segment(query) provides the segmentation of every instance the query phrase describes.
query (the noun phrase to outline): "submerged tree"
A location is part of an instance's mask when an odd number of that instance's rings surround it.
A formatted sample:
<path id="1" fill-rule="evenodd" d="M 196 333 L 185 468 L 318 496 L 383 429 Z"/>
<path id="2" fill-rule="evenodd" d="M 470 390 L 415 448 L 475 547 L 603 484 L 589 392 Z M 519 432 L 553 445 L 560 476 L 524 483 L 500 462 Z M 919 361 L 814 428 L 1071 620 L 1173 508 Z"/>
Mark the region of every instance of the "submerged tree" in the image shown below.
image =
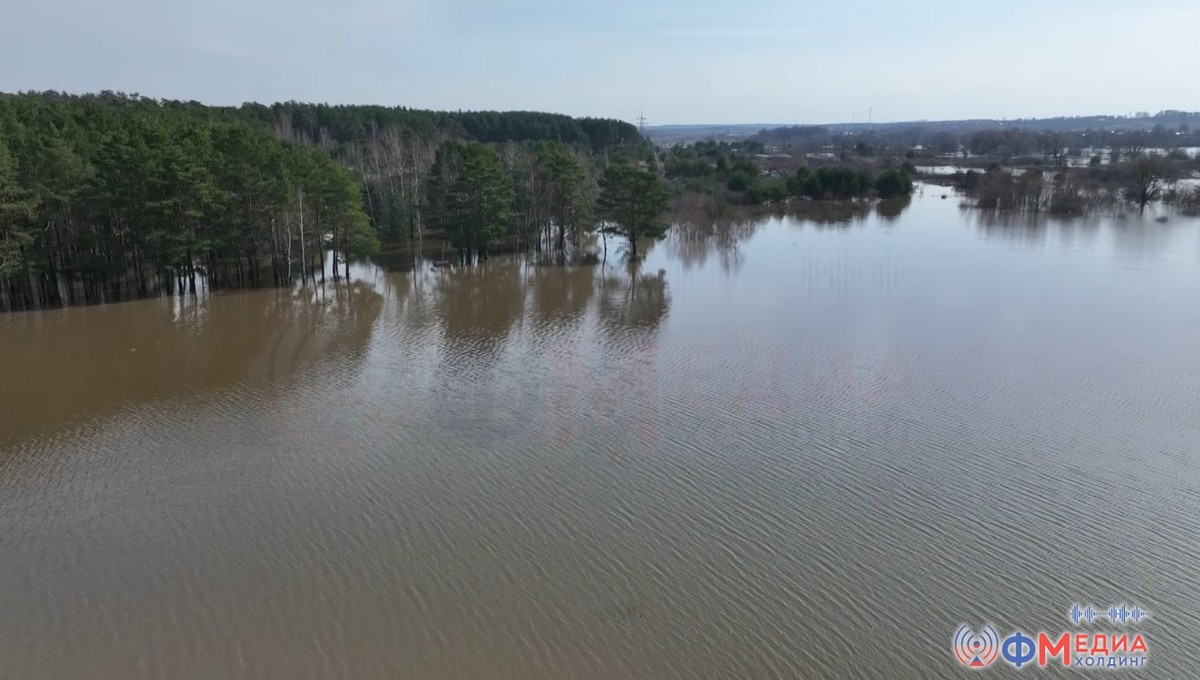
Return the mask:
<path id="1" fill-rule="evenodd" d="M 875 189 L 880 198 L 887 199 L 910 195 L 914 189 L 911 177 L 906 169 L 889 169 L 880 174 L 875 183 Z"/>
<path id="2" fill-rule="evenodd" d="M 428 187 L 431 222 L 444 230 L 455 248 L 466 258 L 477 257 L 486 258 L 490 250 L 508 230 L 515 218 L 513 186 L 498 152 L 492 147 L 472 142 L 451 141 L 445 144 L 438 150 Z"/>
<path id="3" fill-rule="evenodd" d="M 17 184 L 16 167 L 4 141 L 0 136 L 0 279 L 20 272 L 25 268 L 24 252 L 33 242 L 33 236 L 26 228 L 34 212 L 35 205 L 26 192 Z"/>
<path id="4" fill-rule="evenodd" d="M 1143 212 L 1148 204 L 1161 198 L 1170 184 L 1175 179 L 1177 172 L 1175 165 L 1168 159 L 1157 156 L 1139 156 L 1126 165 L 1123 189 L 1126 199 L 1138 205 Z"/>
<path id="5" fill-rule="evenodd" d="M 591 196 L 583 163 L 562 143 L 543 143 L 539 149 L 538 160 L 548 180 L 549 196 L 549 215 L 557 230 L 557 249 L 564 250 L 568 233 L 577 240 L 580 231 L 591 223 Z"/>
<path id="6" fill-rule="evenodd" d="M 339 277 L 345 263 L 376 251 L 380 235 L 392 243 L 419 238 L 429 221 L 426 189 L 436 186 L 433 198 L 442 199 L 441 226 L 462 250 L 484 255 L 512 226 L 511 207 L 517 164 L 501 167 L 491 143 L 517 149 L 540 179 L 534 188 L 538 211 L 529 211 L 549 243 L 555 226 L 560 246 L 591 225 L 593 158 L 635 157 L 646 143 L 630 123 L 533 113 L 444 113 L 397 108 L 289 104 L 214 107 L 107 93 L 79 96 L 50 93 L 0 96 L 0 311 L 95 303 L 161 294 L 287 282 L 319 271 Z M 441 172 L 453 181 L 430 176 L 439 148 L 446 146 Z"/>
<path id="7" fill-rule="evenodd" d="M 323 166 L 316 178 L 317 186 L 316 198 L 321 202 L 321 207 L 327 217 L 326 224 L 331 236 L 331 249 L 335 257 L 340 252 L 343 257 L 346 278 L 349 278 L 349 264 L 352 259 L 366 258 L 378 252 L 380 246 L 377 234 L 371 227 L 369 219 L 363 209 L 362 195 L 351 171 L 341 165 Z M 336 261 L 333 267 L 334 279 L 338 277 Z"/>
<path id="8" fill-rule="evenodd" d="M 663 217 L 668 207 L 669 194 L 656 174 L 630 165 L 613 165 L 606 168 L 600 181 L 599 214 L 607 222 L 602 231 L 620 235 L 627 240 L 633 261 L 638 258 L 637 242 L 641 238 L 662 238 L 670 227 Z"/>
<path id="9" fill-rule="evenodd" d="M 307 256 L 322 257 L 328 245 L 350 259 L 373 251 L 374 232 L 364 215 L 362 194 L 354 177 L 324 150 L 281 142 L 265 130 L 244 124 L 215 123 L 165 108 L 134 106 L 119 108 L 77 103 L 49 103 L 27 98 L 0 99 L 0 310 L 38 308 L 112 301 L 157 294 L 262 284 L 264 271 L 275 284 L 289 282 L 297 262 L 303 275 L 314 265 Z"/>
<path id="10" fill-rule="evenodd" d="M 501 157 L 512 178 L 519 223 L 516 234 L 519 244 L 541 250 L 553 243 L 558 250 L 565 250 L 568 239 L 577 245 L 581 233 L 593 224 L 591 216 L 594 202 L 594 183 L 591 179 L 587 157 L 560 142 L 540 142 L 534 145 L 523 146 L 509 143 L 500 149 Z"/>

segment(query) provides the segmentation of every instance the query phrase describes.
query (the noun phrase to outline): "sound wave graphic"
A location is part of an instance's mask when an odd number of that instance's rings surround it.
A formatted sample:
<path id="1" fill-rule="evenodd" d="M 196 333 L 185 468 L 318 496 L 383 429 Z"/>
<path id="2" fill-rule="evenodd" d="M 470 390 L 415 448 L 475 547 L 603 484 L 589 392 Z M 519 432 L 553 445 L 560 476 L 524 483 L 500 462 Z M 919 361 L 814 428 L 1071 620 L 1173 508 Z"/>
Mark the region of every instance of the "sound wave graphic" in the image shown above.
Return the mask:
<path id="1" fill-rule="evenodd" d="M 1071 621 L 1077 625 L 1081 622 L 1092 624 L 1098 619 L 1106 619 L 1113 624 L 1125 625 L 1131 621 L 1136 624 L 1149 617 L 1150 613 L 1137 606 L 1132 607 L 1123 603 L 1118 605 L 1112 605 L 1106 611 L 1097 609 L 1094 605 L 1088 605 L 1074 604 L 1068 615 Z"/>
<path id="2" fill-rule="evenodd" d="M 1135 605 L 1131 610 L 1127 604 L 1122 603 L 1121 605 L 1115 605 L 1110 608 L 1109 613 L 1109 617 L 1110 621 L 1124 625 L 1131 619 L 1135 624 L 1148 616 L 1148 613 Z"/>
<path id="3" fill-rule="evenodd" d="M 964 625 L 957 632 L 954 639 L 954 649 L 956 657 L 962 665 L 975 669 L 981 669 L 989 666 L 996 660 L 1000 647 L 1000 639 L 994 627 L 989 625 L 984 627 L 980 634 L 976 633 Z"/>

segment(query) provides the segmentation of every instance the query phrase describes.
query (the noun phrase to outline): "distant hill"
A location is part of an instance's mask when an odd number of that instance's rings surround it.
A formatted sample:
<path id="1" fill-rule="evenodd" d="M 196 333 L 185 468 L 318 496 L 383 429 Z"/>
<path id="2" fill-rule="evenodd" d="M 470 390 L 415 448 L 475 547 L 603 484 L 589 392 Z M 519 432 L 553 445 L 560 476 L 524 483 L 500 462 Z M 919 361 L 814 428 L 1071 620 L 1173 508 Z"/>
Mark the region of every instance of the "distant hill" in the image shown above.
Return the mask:
<path id="1" fill-rule="evenodd" d="M 1112 132 L 1152 130 L 1157 126 L 1172 130 L 1189 130 L 1200 125 L 1200 112 L 1168 110 L 1155 114 L 1141 113 L 1130 116 L 1106 115 L 1070 116 L 1047 118 L 946 120 L 940 121 L 919 120 L 884 123 L 839 123 L 784 125 L 774 124 L 676 125 L 653 126 L 646 128 L 646 135 L 655 142 L 693 141 L 701 139 L 744 138 L 760 135 L 765 138 L 781 139 L 793 136 L 804 136 L 807 130 L 818 128 L 830 133 L 860 134 L 870 132 L 891 132 L 899 130 L 918 128 L 933 132 L 967 133 L 998 128 L 1018 128 L 1029 131 L 1072 132 L 1090 130 L 1104 130 Z"/>
<path id="2" fill-rule="evenodd" d="M 785 126 L 778 124 L 743 124 L 721 125 L 671 125 L 647 126 L 645 130 L 646 137 L 655 142 L 662 144 L 684 143 L 693 141 L 709 139 L 733 139 L 750 137 L 768 129 L 777 129 Z"/>

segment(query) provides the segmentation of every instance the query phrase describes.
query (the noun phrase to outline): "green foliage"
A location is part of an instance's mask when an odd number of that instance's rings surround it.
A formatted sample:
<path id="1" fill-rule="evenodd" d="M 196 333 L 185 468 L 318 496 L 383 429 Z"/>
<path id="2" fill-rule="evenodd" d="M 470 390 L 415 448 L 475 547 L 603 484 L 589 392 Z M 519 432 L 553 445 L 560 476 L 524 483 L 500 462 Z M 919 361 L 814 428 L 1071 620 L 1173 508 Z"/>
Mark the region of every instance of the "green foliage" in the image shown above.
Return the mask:
<path id="1" fill-rule="evenodd" d="M 607 223 L 605 231 L 623 236 L 628 243 L 633 259 L 638 257 L 637 243 L 640 238 L 663 238 L 670 225 L 662 218 L 668 207 L 668 193 L 657 174 L 629 165 L 622 164 L 606 167 L 600 182 L 599 214 Z"/>
<path id="2" fill-rule="evenodd" d="M 875 183 L 875 191 L 880 198 L 887 199 L 910 195 L 914 189 L 911 177 L 906 169 L 889 169 L 880 174 Z"/>
<path id="3" fill-rule="evenodd" d="M 768 204 L 786 200 L 790 195 L 786 180 L 764 180 L 757 178 L 750 186 L 748 197 L 751 203 L 758 204 Z"/>
<path id="4" fill-rule="evenodd" d="M 714 175 L 716 169 L 707 159 L 699 158 L 674 158 L 666 165 L 666 176 L 673 179 L 678 178 L 708 178 Z"/>
<path id="5" fill-rule="evenodd" d="M 485 255 L 507 231 L 510 224 L 515 218 L 513 187 L 498 153 L 494 148 L 474 142 L 453 141 L 444 144 L 438 151 L 428 187 L 429 202 L 432 222 L 445 231 L 456 248 L 464 251 Z"/>
<path id="6" fill-rule="evenodd" d="M 360 211 L 359 216 L 350 223 L 345 243 L 345 251 L 348 259 L 366 259 L 377 254 L 380 249 L 380 242 L 376 232 L 372 228 L 365 214 Z"/>
<path id="7" fill-rule="evenodd" d="M 975 189 L 979 185 L 981 177 L 981 173 L 971 169 L 964 173 L 959 171 L 954 174 L 955 185 L 960 189 L 968 192 Z"/>
<path id="8" fill-rule="evenodd" d="M 322 232 L 334 233 L 334 247 L 346 251 L 370 252 L 373 233 L 363 212 L 360 191 L 354 177 L 325 152 L 287 145 L 260 128 L 245 124 L 209 122 L 165 108 L 114 108 L 76 101 L 48 102 L 33 98 L 0 98 L 0 277 L 9 277 L 4 306 L 24 307 L 99 301 L 171 288 L 176 280 L 203 278 L 212 287 L 256 283 L 265 262 L 278 282 L 285 279 L 300 251 L 320 253 Z M 59 299 L 58 275 L 79 285 L 66 286 L 67 299 Z M 308 213 L 308 232 L 298 230 L 300 212 Z M 39 274 L 34 278 L 15 276 L 23 272 Z"/>
<path id="9" fill-rule="evenodd" d="M 615 158 L 652 158 L 654 150 L 629 123 L 527 112 L 442 113 L 401 108 L 289 104 L 207 107 L 194 102 L 161 101 L 109 92 L 78 97 L 54 93 L 0 96 L 0 308 L 68 304 L 166 292 L 198 277 L 214 287 L 254 284 L 267 265 L 277 283 L 321 265 L 330 249 L 345 262 L 378 251 L 380 237 L 394 243 L 429 226 L 443 227 L 458 247 L 484 254 L 514 228 L 514 191 L 519 191 L 524 222 L 557 229 L 559 248 L 592 226 L 598 164 Z M 55 279 L 77 283 L 61 288 Z"/>
<path id="10" fill-rule="evenodd" d="M 537 163 L 544 173 L 548 190 L 548 215 L 551 221 L 558 229 L 558 249 L 565 249 L 565 240 L 568 233 L 576 235 L 582 230 L 590 226 L 593 221 L 592 210 L 593 199 L 583 163 L 562 143 L 541 142 L 537 151 Z"/>
<path id="11" fill-rule="evenodd" d="M 814 199 L 845 200 L 868 195 L 875 186 L 870 176 L 864 172 L 847 167 L 829 166 L 819 168 L 814 172 L 806 168 L 802 168 L 788 180 L 788 188 L 793 194 Z"/>
<path id="12" fill-rule="evenodd" d="M 342 252 L 348 260 L 368 257 L 378 252 L 380 246 L 378 238 L 363 210 L 361 191 L 352 173 L 344 167 L 336 164 L 317 164 L 307 178 L 313 185 L 311 193 L 319 204 L 320 213 L 326 217 L 325 224 L 330 226 L 334 249 Z"/>
<path id="13" fill-rule="evenodd" d="M 11 275 L 23 270 L 25 265 L 24 253 L 33 243 L 33 236 L 30 232 L 30 219 L 33 215 L 35 206 L 29 195 L 17 182 L 16 165 L 4 139 L 0 136 L 0 277 Z"/>
<path id="14" fill-rule="evenodd" d="M 731 144 L 724 142 L 698 142 L 690 146 L 676 145 L 666 153 L 666 176 L 673 181 L 674 191 L 720 194 L 729 202 L 756 205 L 764 205 L 783 202 L 795 196 L 816 200 L 846 200 L 869 197 L 892 198 L 912 194 L 912 177 L 918 172 L 912 162 L 905 162 L 897 169 L 888 169 L 878 178 L 872 176 L 869 163 L 857 167 L 846 165 L 824 166 L 816 168 L 801 167 L 793 174 L 781 177 L 774 157 L 768 157 L 765 171 L 759 164 L 766 147 L 761 141 L 752 140 Z M 876 147 L 858 149 L 861 155 L 878 153 Z M 884 161 L 885 168 L 894 161 Z M 771 135 L 759 135 L 771 140 Z"/>
<path id="15" fill-rule="evenodd" d="M 731 191 L 740 192 L 745 192 L 749 191 L 757 180 L 757 176 L 749 173 L 743 168 L 736 168 L 729 173 L 729 177 L 726 183 L 727 188 Z"/>
<path id="16" fill-rule="evenodd" d="M 384 193 L 382 201 L 379 234 L 382 239 L 392 243 L 396 243 L 402 241 L 407 233 L 410 217 L 410 210 L 401 193 L 393 191 Z"/>
<path id="17" fill-rule="evenodd" d="M 551 140 L 588 147 L 595 151 L 627 146 L 641 146 L 644 140 L 633 124 L 610 119 L 587 118 L 575 119 L 565 115 L 525 111 L 509 112 L 441 112 L 398 107 L 313 104 L 290 102 L 268 105 L 249 103 L 236 107 L 209 107 L 196 102 L 161 100 L 110 92 L 77 96 L 54 92 L 21 94 L 24 99 L 60 104 L 85 105 L 146 113 L 167 113 L 174 118 L 186 118 L 199 123 L 241 123 L 266 129 L 286 126 L 294 138 L 315 141 L 327 138 L 341 145 L 368 140 L 373 132 L 391 127 L 402 128 L 420 136 L 430 136 L 439 131 L 485 143 Z"/>
<path id="18" fill-rule="evenodd" d="M 787 178 L 787 188 L 790 194 L 796 196 L 803 196 L 812 174 L 808 167 L 801 167 L 791 176 Z"/>

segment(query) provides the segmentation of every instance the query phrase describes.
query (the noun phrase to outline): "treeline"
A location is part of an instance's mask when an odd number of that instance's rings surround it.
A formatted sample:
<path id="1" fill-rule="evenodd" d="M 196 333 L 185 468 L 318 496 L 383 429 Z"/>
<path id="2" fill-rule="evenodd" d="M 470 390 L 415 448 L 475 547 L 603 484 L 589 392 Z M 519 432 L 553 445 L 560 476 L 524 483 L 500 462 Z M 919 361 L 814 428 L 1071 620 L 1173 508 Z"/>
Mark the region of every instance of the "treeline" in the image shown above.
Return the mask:
<path id="1" fill-rule="evenodd" d="M 633 260 L 638 258 L 638 240 L 645 238 L 661 238 L 668 226 L 661 218 L 668 206 L 668 195 L 656 170 L 627 163 L 609 163 L 597 177 L 587 159 L 559 142 L 540 142 L 531 146 L 498 146 L 455 140 L 443 144 L 437 151 L 427 186 L 429 217 L 455 249 L 461 263 L 485 259 L 496 245 L 507 240 L 522 250 L 577 250 L 586 234 L 598 233 L 605 237 L 604 248 L 607 253 L 607 235 L 623 237 Z"/>
<path id="2" fill-rule="evenodd" d="M 665 173 L 667 178 L 673 180 L 678 191 L 695 191 L 720 194 L 731 203 L 758 205 L 770 204 L 793 198 L 816 200 L 845 200 L 870 197 L 893 198 L 912 194 L 915 169 L 911 164 L 901 164 L 897 168 L 864 163 L 853 165 L 808 165 L 807 161 L 787 156 L 778 157 L 765 154 L 763 144 L 757 141 L 744 141 L 735 143 L 699 142 L 687 146 L 677 145 L 665 153 Z M 794 169 L 798 162 L 806 163 Z"/>
<path id="3" fill-rule="evenodd" d="M 396 108 L 290 104 L 214 107 L 107 93 L 78 97 L 50 93 L 0 97 L 0 310 L 87 304 L 176 292 L 292 282 L 296 277 L 339 275 L 337 266 L 377 251 L 381 241 L 398 243 L 431 234 L 444 236 L 464 258 L 484 257 L 502 239 L 526 248 L 566 248 L 595 226 L 600 174 L 607 163 L 641 160 L 649 151 L 634 127 L 623 122 L 532 113 L 439 113 Z"/>
<path id="4" fill-rule="evenodd" d="M 824 199 L 839 200 L 873 196 L 886 199 L 910 195 L 913 190 L 912 174 L 914 169 L 909 166 L 885 169 L 877 177 L 864 170 L 841 166 L 825 166 L 812 171 L 805 167 L 800 168 L 794 175 L 788 178 L 787 186 L 793 195 L 816 200 Z"/>
<path id="5" fill-rule="evenodd" d="M 197 279 L 210 289 L 276 283 L 320 269 L 323 275 L 327 250 L 347 258 L 371 254 L 379 245 L 363 210 L 360 189 L 352 173 L 320 150 L 284 143 L 262 130 L 243 124 L 210 124 L 168 113 L 77 104 L 54 104 L 19 98 L 0 101 L 0 309 L 23 309 L 114 301 L 197 287 Z"/>
<path id="6" fill-rule="evenodd" d="M 970 198 L 976 207 L 989 210 L 1035 212 L 1072 215 L 1120 212 L 1123 207 L 1132 206 L 1143 212 L 1150 204 L 1161 202 L 1178 206 L 1182 212 L 1193 214 L 1200 206 L 1200 191 L 1189 189 L 1180 190 L 1175 186 L 1185 169 L 1180 162 L 1161 156 L 1143 155 L 1113 166 L 1078 168 L 1063 168 L 1051 173 L 1036 167 L 1026 168 L 1018 172 L 1004 169 L 997 164 L 985 172 L 970 170 L 952 175 L 953 183 Z"/>
<path id="7" fill-rule="evenodd" d="M 16 95 L 0 94 L 0 99 L 35 99 L 46 102 L 94 104 L 147 111 L 164 110 L 205 122 L 255 123 L 315 142 L 322 141 L 344 143 L 369 141 L 377 131 L 402 127 L 408 134 L 430 136 L 439 133 L 489 143 L 517 142 L 547 140 L 585 146 L 597 152 L 624 146 L 639 146 L 643 139 L 633 124 L 610 119 L 574 118 L 565 115 L 539 112 L 448 112 L 368 105 L 337 105 L 290 102 L 272 104 L 246 103 L 239 107 L 210 106 L 194 101 L 160 100 L 117 92 L 78 95 L 49 91 Z"/>
<path id="8" fill-rule="evenodd" d="M 1161 125 L 1147 130 L 1122 131 L 1090 130 L 1069 132 L 1041 131 L 1013 128 L 985 130 L 961 137 L 950 133 L 938 133 L 930 142 L 932 150 L 944 154 L 960 154 L 1005 159 L 1019 158 L 1056 165 L 1067 165 L 1070 158 L 1082 158 L 1100 165 L 1101 152 L 1105 153 L 1113 163 L 1140 155 L 1150 149 L 1180 149 L 1200 144 L 1200 134 L 1192 133 L 1185 123 L 1181 129 L 1165 129 Z"/>
<path id="9" fill-rule="evenodd" d="M 811 135 L 815 129 L 825 133 L 857 135 L 872 132 L 887 134 L 898 132 L 910 134 L 914 131 L 922 131 L 928 134 L 947 132 L 957 135 L 968 135 L 979 131 L 1009 128 L 1040 132 L 1056 132 L 1063 133 L 1102 130 L 1121 132 L 1149 131 L 1155 128 L 1173 130 L 1200 127 L 1200 112 L 1165 110 L 1154 114 L 1143 112 L 1129 116 L 1096 115 L 1043 118 L 947 120 L 943 121 L 916 121 L 881 123 L 848 123 L 821 125 L 801 125 L 764 129 L 758 134 L 765 138 L 783 139 Z"/>
<path id="10" fill-rule="evenodd" d="M 910 159 L 970 156 L 1004 160 L 1021 159 L 1023 163 L 1036 162 L 1065 166 L 1070 158 L 1084 158 L 1103 150 L 1112 152 L 1117 158 L 1133 156 L 1148 149 L 1178 149 L 1200 146 L 1200 124 L 1185 122 L 1172 126 L 1156 123 L 1140 129 L 1123 127 L 1046 130 L 1018 125 L 1009 125 L 970 130 L 950 130 L 920 125 L 856 128 L 852 131 L 840 131 L 831 127 L 810 126 L 761 131 L 756 139 L 771 149 L 781 152 L 834 154 L 846 160 L 852 157 L 900 156 Z"/>

